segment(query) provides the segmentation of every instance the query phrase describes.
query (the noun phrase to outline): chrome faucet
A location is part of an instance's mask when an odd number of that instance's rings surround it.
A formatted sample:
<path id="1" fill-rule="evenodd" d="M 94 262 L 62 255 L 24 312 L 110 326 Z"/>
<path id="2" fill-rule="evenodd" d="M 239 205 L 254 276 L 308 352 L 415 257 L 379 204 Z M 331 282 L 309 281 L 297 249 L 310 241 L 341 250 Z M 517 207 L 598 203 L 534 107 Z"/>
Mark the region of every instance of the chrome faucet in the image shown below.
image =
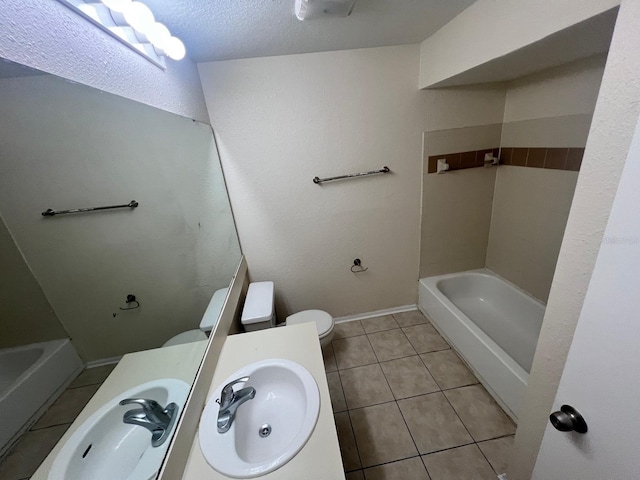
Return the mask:
<path id="1" fill-rule="evenodd" d="M 217 429 L 218 433 L 226 433 L 230 428 L 235 418 L 239 406 L 255 397 L 256 391 L 254 387 L 246 387 L 236 391 L 233 390 L 233 386 L 238 383 L 244 383 L 248 381 L 250 377 L 242 377 L 231 382 L 224 386 L 222 390 L 220 399 L 215 401 L 219 402 L 220 408 L 217 420 Z"/>
<path id="2" fill-rule="evenodd" d="M 164 409 L 160 404 L 153 400 L 138 398 L 128 398 L 120 401 L 119 405 L 136 404 L 142 408 L 135 408 L 126 412 L 123 416 L 123 423 L 128 424 L 137 425 L 145 428 L 152 433 L 152 446 L 157 447 L 163 444 L 169 438 L 169 434 L 177 418 L 178 406 L 176 403 L 171 403 Z"/>

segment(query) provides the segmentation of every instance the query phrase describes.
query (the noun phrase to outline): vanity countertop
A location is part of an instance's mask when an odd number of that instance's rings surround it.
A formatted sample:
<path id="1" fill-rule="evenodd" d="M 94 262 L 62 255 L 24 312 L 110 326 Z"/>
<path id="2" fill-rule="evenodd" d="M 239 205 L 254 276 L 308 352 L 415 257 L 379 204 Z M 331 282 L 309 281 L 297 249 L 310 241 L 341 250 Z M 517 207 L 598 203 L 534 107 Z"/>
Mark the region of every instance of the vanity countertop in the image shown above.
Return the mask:
<path id="1" fill-rule="evenodd" d="M 157 379 L 170 378 L 179 379 L 191 384 L 194 379 L 208 342 L 203 340 L 198 342 L 132 353 L 124 356 L 113 371 L 94 395 L 32 477 L 31 480 L 46 480 L 54 460 L 59 451 L 72 434 L 98 409 L 116 396 L 140 384 Z"/>
<path id="2" fill-rule="evenodd" d="M 226 340 L 219 359 L 209 392 L 207 401 L 213 401 L 211 396 L 224 380 L 236 371 L 250 363 L 271 358 L 280 358 L 294 361 L 305 367 L 314 377 L 318 386 L 320 395 L 320 411 L 318 421 L 312 434 L 305 446 L 297 455 L 282 467 L 268 474 L 257 478 L 272 480 L 289 480 L 293 479 L 316 480 L 345 480 L 342 463 L 322 355 L 315 325 L 308 323 L 230 336 Z M 219 473 L 210 467 L 201 453 L 197 433 L 195 436 L 182 480 L 216 480 L 230 478 Z"/>

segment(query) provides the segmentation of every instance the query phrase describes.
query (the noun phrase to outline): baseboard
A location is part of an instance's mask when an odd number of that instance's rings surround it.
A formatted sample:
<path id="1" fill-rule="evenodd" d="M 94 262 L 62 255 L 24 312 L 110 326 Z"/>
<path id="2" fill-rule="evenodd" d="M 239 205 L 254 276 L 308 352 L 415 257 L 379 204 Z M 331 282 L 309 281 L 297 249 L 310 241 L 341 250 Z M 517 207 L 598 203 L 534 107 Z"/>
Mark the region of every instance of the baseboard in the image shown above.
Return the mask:
<path id="1" fill-rule="evenodd" d="M 385 309 L 369 312 L 358 314 L 339 317 L 334 318 L 334 323 L 340 323 L 370 318 L 385 315 L 404 312 L 417 310 L 418 308 L 416 304 L 411 304 L 413 305 L 408 305 Z"/>
<path id="2" fill-rule="evenodd" d="M 121 360 L 123 356 L 116 356 L 118 357 L 113 357 L 102 359 L 91 361 L 86 363 L 85 368 L 91 368 L 103 366 L 107 365 L 116 364 Z"/>

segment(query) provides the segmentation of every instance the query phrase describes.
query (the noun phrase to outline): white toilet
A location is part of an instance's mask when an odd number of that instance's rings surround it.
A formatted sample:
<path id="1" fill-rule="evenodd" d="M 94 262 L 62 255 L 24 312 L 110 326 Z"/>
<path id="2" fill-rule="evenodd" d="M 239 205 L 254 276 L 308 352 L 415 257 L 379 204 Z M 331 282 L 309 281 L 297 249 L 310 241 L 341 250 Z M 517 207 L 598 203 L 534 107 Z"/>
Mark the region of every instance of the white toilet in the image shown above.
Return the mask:
<path id="1" fill-rule="evenodd" d="M 207 339 L 209 334 L 216 323 L 225 300 L 227 294 L 228 288 L 224 288 L 218 290 L 214 293 L 204 314 L 198 329 L 189 330 L 176 335 L 163 344 L 162 348 L 176 345 L 189 343 Z"/>
<path id="2" fill-rule="evenodd" d="M 249 285 L 241 318 L 241 322 L 244 328 L 247 332 L 270 328 L 276 325 L 276 321 L 274 305 L 274 283 L 271 281 L 254 282 Z M 330 314 L 321 310 L 305 310 L 286 317 L 285 325 L 293 325 L 312 322 L 315 323 L 321 345 L 323 348 L 331 342 L 334 334 L 334 321 Z"/>

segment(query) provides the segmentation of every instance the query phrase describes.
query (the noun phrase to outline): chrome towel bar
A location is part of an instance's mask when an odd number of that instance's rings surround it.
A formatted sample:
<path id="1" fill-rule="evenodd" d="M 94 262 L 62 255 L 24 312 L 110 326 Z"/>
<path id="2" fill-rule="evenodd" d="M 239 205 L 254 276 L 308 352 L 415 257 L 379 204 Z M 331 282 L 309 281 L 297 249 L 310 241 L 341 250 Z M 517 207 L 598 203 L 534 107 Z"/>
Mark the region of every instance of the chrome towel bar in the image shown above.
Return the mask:
<path id="1" fill-rule="evenodd" d="M 312 181 L 316 184 L 322 184 L 320 183 L 336 180 L 350 178 L 365 176 L 384 173 L 389 173 L 390 171 L 389 167 L 385 166 L 382 169 L 365 172 L 357 173 L 325 178 L 314 177 Z"/>
<path id="2" fill-rule="evenodd" d="M 53 216 L 63 214 L 75 213 L 84 212 L 104 210 L 129 207 L 130 208 L 134 208 L 138 207 L 139 203 L 133 200 L 127 204 L 109 206 L 95 207 L 73 209 L 63 210 L 56 210 L 48 209 L 40 214 L 43 216 Z"/>

